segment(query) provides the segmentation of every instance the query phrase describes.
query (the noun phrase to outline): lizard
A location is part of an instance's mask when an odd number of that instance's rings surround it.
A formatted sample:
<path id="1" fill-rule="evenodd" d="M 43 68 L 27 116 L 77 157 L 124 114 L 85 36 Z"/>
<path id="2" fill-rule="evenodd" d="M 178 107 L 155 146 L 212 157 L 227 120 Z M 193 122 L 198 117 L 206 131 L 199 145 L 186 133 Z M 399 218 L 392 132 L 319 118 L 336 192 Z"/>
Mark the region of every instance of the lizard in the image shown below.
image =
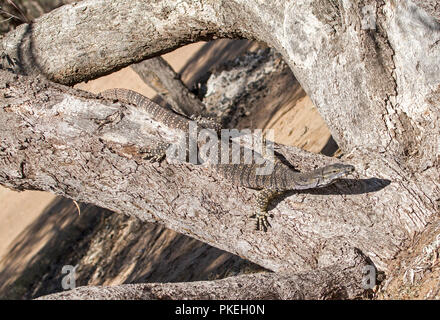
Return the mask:
<path id="1" fill-rule="evenodd" d="M 266 230 L 270 225 L 268 221 L 268 206 L 273 199 L 285 192 L 293 190 L 313 189 L 328 186 L 340 178 L 356 170 L 352 165 L 337 163 L 332 164 L 307 172 L 298 172 L 278 159 L 271 160 L 262 155 L 258 155 L 265 160 L 265 166 L 268 161 L 272 161 L 271 171 L 267 174 L 259 173 L 263 165 L 261 162 L 257 163 L 215 164 L 213 166 L 218 173 L 233 184 L 251 189 L 258 190 L 257 201 L 258 208 L 251 217 L 256 219 L 256 230 Z M 126 89 L 110 89 L 99 93 L 102 98 L 133 105 L 146 111 L 152 118 L 171 130 L 178 130 L 188 136 L 190 122 L 195 120 L 201 128 L 213 130 L 216 134 L 220 136 L 221 127 L 218 123 L 211 119 L 199 117 L 189 117 L 158 105 L 146 97 L 134 91 Z M 157 147 L 145 151 L 144 158 L 156 161 L 163 159 L 170 144 L 162 143 Z"/>

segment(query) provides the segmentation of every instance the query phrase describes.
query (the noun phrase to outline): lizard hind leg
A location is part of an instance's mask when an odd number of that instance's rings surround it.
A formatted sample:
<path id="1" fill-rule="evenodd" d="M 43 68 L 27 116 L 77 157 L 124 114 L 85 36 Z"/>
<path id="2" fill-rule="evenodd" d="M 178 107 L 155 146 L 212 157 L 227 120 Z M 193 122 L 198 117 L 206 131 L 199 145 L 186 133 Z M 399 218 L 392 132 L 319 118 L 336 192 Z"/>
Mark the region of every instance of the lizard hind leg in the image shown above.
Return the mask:
<path id="1" fill-rule="evenodd" d="M 256 219 L 256 230 L 262 230 L 267 231 L 267 228 L 271 226 L 268 221 L 268 217 L 271 216 L 268 212 L 268 207 L 271 201 L 276 197 L 282 193 L 271 189 L 263 189 L 258 193 L 257 197 L 257 201 L 258 207 L 255 213 L 250 217 Z"/>

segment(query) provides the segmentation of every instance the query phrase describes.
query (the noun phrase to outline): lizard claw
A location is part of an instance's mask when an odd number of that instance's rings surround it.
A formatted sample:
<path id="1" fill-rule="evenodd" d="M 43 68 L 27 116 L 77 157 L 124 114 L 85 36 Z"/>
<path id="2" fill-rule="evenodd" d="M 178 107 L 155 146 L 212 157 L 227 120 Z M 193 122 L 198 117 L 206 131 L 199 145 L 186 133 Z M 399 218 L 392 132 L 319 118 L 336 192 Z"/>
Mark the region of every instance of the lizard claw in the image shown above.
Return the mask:
<path id="1" fill-rule="evenodd" d="M 256 220 L 256 229 L 257 231 L 262 230 L 265 232 L 267 231 L 268 227 L 271 227 L 270 222 L 269 224 L 268 217 L 272 215 L 270 215 L 266 212 L 258 212 L 249 217 L 257 219 Z"/>
<path id="2" fill-rule="evenodd" d="M 275 190 L 268 189 L 264 189 L 258 193 L 257 201 L 258 205 L 258 209 L 252 217 L 256 219 L 256 230 L 262 230 L 266 232 L 268 227 L 272 227 L 268 221 L 268 217 L 272 217 L 272 215 L 268 213 L 268 205 L 269 201 L 280 193 Z"/>
<path id="3" fill-rule="evenodd" d="M 157 148 L 153 149 L 145 149 L 141 151 L 144 155 L 143 159 L 147 159 L 151 162 L 160 162 L 164 159 L 166 155 L 166 151 L 169 146 L 169 143 L 160 143 Z"/>
<path id="4" fill-rule="evenodd" d="M 143 158 L 151 162 L 161 162 L 164 157 L 164 155 L 156 155 L 152 156 L 147 156 Z"/>

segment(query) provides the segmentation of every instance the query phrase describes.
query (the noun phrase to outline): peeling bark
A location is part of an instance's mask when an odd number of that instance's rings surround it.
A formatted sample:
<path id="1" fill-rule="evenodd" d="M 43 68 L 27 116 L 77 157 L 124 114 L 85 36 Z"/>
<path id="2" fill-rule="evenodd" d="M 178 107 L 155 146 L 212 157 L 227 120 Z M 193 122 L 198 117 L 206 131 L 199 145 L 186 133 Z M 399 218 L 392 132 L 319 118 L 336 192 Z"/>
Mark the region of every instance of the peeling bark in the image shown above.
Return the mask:
<path id="1" fill-rule="evenodd" d="M 415 2 L 417 6 L 424 9 L 429 14 L 437 19 L 437 21 L 440 21 L 440 5 L 437 0 L 420 0 Z"/>
<path id="2" fill-rule="evenodd" d="M 290 3 L 281 0 L 259 3 L 230 0 L 223 3 L 190 1 L 135 1 L 121 0 L 105 3 L 94 0 L 86 0 L 76 4 L 64 6 L 38 19 L 32 25 L 22 25 L 3 39 L 1 45 L 6 53 L 17 60 L 19 72 L 30 75 L 42 74 L 57 82 L 72 84 L 98 77 L 149 57 L 164 53 L 189 42 L 214 38 L 242 36 L 263 41 L 280 51 L 328 124 L 337 143 L 346 152 L 357 146 L 370 146 L 378 150 L 385 149 L 402 158 L 408 153 L 422 152 L 416 146 L 426 149 L 431 157 L 418 164 L 420 170 L 425 165 L 431 165 L 439 152 L 438 141 L 438 125 L 433 131 L 430 124 L 438 122 L 438 110 L 429 106 L 428 100 L 439 100 L 440 73 L 438 69 L 440 26 L 436 20 L 407 0 L 400 3 L 379 1 L 360 1 L 337 4 L 324 1 L 298 1 Z M 373 16 L 376 29 L 365 27 L 365 15 L 363 10 L 367 5 L 377 9 Z M 405 142 L 407 129 L 413 137 L 420 131 L 426 133 L 418 143 L 410 146 Z M 420 72 L 423 76 L 414 83 L 407 80 Z M 61 59 L 59 52 L 64 53 Z"/>

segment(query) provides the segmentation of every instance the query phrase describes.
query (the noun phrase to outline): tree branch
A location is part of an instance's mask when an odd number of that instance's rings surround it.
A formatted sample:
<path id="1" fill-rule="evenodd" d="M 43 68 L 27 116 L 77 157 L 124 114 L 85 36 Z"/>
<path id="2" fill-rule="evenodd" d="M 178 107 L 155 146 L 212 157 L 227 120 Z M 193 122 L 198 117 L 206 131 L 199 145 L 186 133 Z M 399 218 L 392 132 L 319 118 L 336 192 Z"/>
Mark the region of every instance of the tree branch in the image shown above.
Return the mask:
<path id="1" fill-rule="evenodd" d="M 384 149 L 419 172 L 432 165 L 440 151 L 440 144 L 432 144 L 433 138 L 438 141 L 440 126 L 431 127 L 440 117 L 438 109 L 426 102 L 440 100 L 440 72 L 438 72 L 440 29 L 439 23 L 408 0 L 397 6 L 390 2 L 376 1 L 367 4 L 360 0 L 336 5 L 321 1 L 300 1 L 290 2 L 273 0 L 262 3 L 254 1 L 227 0 L 222 2 L 205 2 L 164 0 L 155 2 L 143 1 L 115 0 L 110 3 L 94 0 L 86 0 L 76 4 L 64 6 L 45 15 L 32 24 L 20 26 L 2 39 L 0 48 L 18 63 L 17 71 L 27 75 L 43 74 L 51 80 L 66 84 L 73 84 L 109 73 L 128 65 L 172 50 L 186 43 L 218 37 L 244 37 L 261 40 L 276 48 L 282 55 L 305 90 L 310 96 L 328 125 L 338 145 L 347 153 L 356 147 L 366 147 L 379 152 Z M 416 82 L 411 80 L 415 73 L 424 75 Z M 420 159 L 409 159 L 408 154 L 419 154 Z M 364 9 L 372 7 L 371 17 Z M 411 55 L 404 53 L 410 47 Z M 410 36 L 416 31 L 419 37 Z M 370 25 L 370 17 L 374 23 Z"/>
<path id="2" fill-rule="evenodd" d="M 44 296 L 38 299 L 45 300 L 59 300 L 82 299 L 86 300 L 133 299 L 151 300 L 156 299 L 229 299 L 238 300 L 251 299 L 256 300 L 269 299 L 353 299 L 361 297 L 365 294 L 367 286 L 364 279 L 368 276 L 365 268 L 368 264 L 367 259 L 357 250 L 351 249 L 339 265 L 333 265 L 322 269 L 295 274 L 283 273 L 261 273 L 231 277 L 219 280 L 175 283 L 128 284 L 108 287 L 96 286 L 81 287 L 68 291 Z"/>
<path id="3" fill-rule="evenodd" d="M 434 17 L 440 22 L 440 6 L 437 0 L 419 0 L 414 3 L 421 8 L 422 8 L 428 13 Z"/>
<path id="4" fill-rule="evenodd" d="M 110 103 L 90 94 L 48 82 L 40 78 L 29 78 L 0 71 L 0 134 L 1 138 L 0 157 L 0 183 L 15 190 L 36 189 L 50 191 L 79 201 L 92 203 L 117 212 L 137 216 L 140 220 L 160 222 L 167 227 L 243 257 L 274 271 L 300 271 L 332 264 L 332 255 L 324 255 L 330 244 L 342 240 L 368 254 L 379 267 L 386 268 L 385 261 L 396 254 L 411 232 L 421 229 L 437 208 L 428 198 L 419 197 L 424 183 L 406 180 L 406 175 L 394 160 L 384 155 L 374 157 L 360 151 L 348 157 L 347 161 L 356 166 L 358 174 L 355 180 L 348 179 L 325 189 L 289 193 L 269 207 L 274 216 L 271 221 L 272 227 L 267 234 L 254 231 L 254 221 L 247 218 L 257 207 L 255 191 L 233 185 L 217 174 L 213 168 L 186 163 L 170 164 L 166 161 L 152 163 L 142 159 L 142 149 L 152 144 L 151 131 L 144 110 L 133 106 Z M 278 151 L 300 171 L 306 171 L 335 161 L 335 159 L 309 153 L 293 147 L 278 146 Z"/>
<path id="5" fill-rule="evenodd" d="M 203 103 L 184 85 L 179 76 L 165 60 L 161 57 L 158 57 L 146 60 L 131 66 L 134 71 L 140 76 L 142 80 L 155 90 L 166 101 L 172 106 L 174 110 L 189 116 L 194 115 L 201 115 L 205 108 Z"/>
<path id="6" fill-rule="evenodd" d="M 324 189 L 289 193 L 271 206 L 273 228 L 266 234 L 253 231 L 253 222 L 246 219 L 256 208 L 255 191 L 235 186 L 222 178 L 211 168 L 186 164 L 150 163 L 142 159 L 142 150 L 153 142 L 144 112 L 135 106 L 111 103 L 95 96 L 36 78 L 17 76 L 0 71 L 0 183 L 10 188 L 45 190 L 135 216 L 143 220 L 159 222 L 170 228 L 246 258 L 274 271 L 295 272 L 333 266 L 343 247 L 358 247 L 383 269 L 414 232 L 422 230 L 440 208 L 440 125 L 440 71 L 440 23 L 409 0 L 399 3 L 379 1 L 332 2 L 320 1 L 251 1 L 231 0 L 207 2 L 163 0 L 154 2 L 121 0 L 107 2 L 87 0 L 62 7 L 5 35 L 0 41 L 2 55 L 15 71 L 27 75 L 42 75 L 56 82 L 70 84 L 92 79 L 131 64 L 169 51 L 190 42 L 218 37 L 244 37 L 264 41 L 281 53 L 329 126 L 335 139 L 347 155 L 342 159 L 356 166 L 357 175 Z M 302 171 L 333 162 L 333 159 L 278 145 L 278 152 Z M 438 10 L 427 0 L 418 4 L 435 17 Z"/>
<path id="7" fill-rule="evenodd" d="M 223 22 L 220 14 L 216 11 L 218 4 L 203 4 L 193 1 L 175 2 L 177 1 L 162 2 L 119 0 L 110 2 L 91 0 L 86 0 L 65 6 L 44 15 L 31 24 L 24 24 L 9 33 L 2 41 L 2 48 L 8 55 L 17 59 L 18 69 L 22 74 L 33 75 L 43 74 L 48 78 L 59 83 L 73 84 L 99 77 L 141 60 L 171 51 L 176 48 L 191 42 L 210 39 L 214 37 L 236 36 L 239 34 L 231 27 L 234 21 Z M 63 51 L 63 58 L 59 55 Z"/>

